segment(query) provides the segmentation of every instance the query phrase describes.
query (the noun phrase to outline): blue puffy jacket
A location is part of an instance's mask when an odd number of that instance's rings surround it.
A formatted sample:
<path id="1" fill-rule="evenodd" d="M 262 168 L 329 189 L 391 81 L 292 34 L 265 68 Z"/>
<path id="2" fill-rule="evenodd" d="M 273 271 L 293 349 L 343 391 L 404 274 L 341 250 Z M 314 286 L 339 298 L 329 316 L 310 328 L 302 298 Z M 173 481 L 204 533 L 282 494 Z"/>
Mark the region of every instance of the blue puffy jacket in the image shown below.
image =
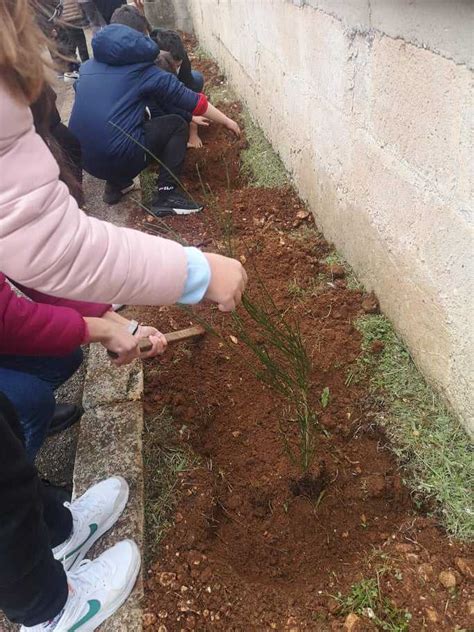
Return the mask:
<path id="1" fill-rule="evenodd" d="M 123 181 L 134 177 L 144 169 L 146 155 L 143 148 L 144 136 L 145 106 L 151 97 L 160 102 L 192 113 L 198 104 L 199 95 L 185 87 L 176 76 L 159 69 L 154 63 L 160 48 L 151 39 L 137 31 L 124 25 L 112 24 L 99 31 L 92 40 L 94 58 L 81 65 L 79 78 L 75 85 L 76 95 L 69 126 L 81 144 L 84 170 L 99 179 Z"/>

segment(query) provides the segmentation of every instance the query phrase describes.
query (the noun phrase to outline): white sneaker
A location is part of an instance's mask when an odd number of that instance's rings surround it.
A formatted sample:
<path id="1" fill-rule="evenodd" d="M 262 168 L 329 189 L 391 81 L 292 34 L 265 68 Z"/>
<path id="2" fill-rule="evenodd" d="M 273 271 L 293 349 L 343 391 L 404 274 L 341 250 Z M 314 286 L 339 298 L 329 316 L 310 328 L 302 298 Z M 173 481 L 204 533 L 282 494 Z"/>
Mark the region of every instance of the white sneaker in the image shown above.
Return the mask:
<path id="1" fill-rule="evenodd" d="M 58 620 L 53 623 L 47 623 L 28 628 L 23 626 L 21 632 L 75 632 L 94 632 L 100 625 L 123 605 L 134 587 L 141 563 L 139 550 L 136 544 L 130 540 L 124 540 L 106 551 L 93 561 L 84 560 L 75 571 L 68 573 L 68 581 L 70 588 L 70 593 L 64 608 Z"/>
<path id="2" fill-rule="evenodd" d="M 69 71 L 71 72 L 66 72 L 63 74 L 63 78 L 64 82 L 68 83 L 72 83 L 76 81 L 79 77 L 79 72 L 77 71 Z"/>
<path id="3" fill-rule="evenodd" d="M 55 559 L 61 561 L 66 571 L 72 570 L 82 561 L 93 544 L 114 525 L 122 513 L 128 501 L 129 489 L 127 482 L 120 476 L 109 478 L 94 485 L 81 496 L 71 503 L 64 503 L 71 511 L 73 522 L 73 531 L 71 537 L 64 543 L 54 548 L 53 552 Z"/>

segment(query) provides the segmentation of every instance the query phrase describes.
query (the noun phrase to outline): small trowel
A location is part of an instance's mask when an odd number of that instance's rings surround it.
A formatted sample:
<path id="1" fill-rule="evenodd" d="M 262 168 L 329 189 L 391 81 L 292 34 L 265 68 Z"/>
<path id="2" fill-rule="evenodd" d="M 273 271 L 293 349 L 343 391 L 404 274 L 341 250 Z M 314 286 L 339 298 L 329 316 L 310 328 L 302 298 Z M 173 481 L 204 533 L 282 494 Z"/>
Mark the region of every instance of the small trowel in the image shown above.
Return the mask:
<path id="1" fill-rule="evenodd" d="M 200 325 L 196 325 L 188 328 L 171 332 L 164 334 L 168 343 L 178 342 L 194 338 L 202 337 L 206 332 L 205 328 Z M 152 345 L 148 338 L 143 338 L 139 340 L 139 345 L 140 353 L 145 353 L 152 349 Z M 112 351 L 108 351 L 108 355 L 112 358 L 117 358 L 118 354 Z"/>

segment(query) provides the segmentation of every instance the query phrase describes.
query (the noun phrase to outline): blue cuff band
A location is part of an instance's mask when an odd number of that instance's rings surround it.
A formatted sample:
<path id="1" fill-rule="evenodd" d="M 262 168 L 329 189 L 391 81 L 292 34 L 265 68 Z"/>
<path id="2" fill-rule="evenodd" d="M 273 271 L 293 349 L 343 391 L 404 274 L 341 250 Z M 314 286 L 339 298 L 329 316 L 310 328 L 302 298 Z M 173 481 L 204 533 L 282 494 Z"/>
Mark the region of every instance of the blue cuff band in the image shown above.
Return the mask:
<path id="1" fill-rule="evenodd" d="M 178 302 L 184 304 L 195 304 L 200 302 L 204 296 L 208 288 L 211 277 L 211 271 L 207 260 L 201 251 L 193 247 L 185 247 L 187 258 L 187 277 L 183 293 Z"/>

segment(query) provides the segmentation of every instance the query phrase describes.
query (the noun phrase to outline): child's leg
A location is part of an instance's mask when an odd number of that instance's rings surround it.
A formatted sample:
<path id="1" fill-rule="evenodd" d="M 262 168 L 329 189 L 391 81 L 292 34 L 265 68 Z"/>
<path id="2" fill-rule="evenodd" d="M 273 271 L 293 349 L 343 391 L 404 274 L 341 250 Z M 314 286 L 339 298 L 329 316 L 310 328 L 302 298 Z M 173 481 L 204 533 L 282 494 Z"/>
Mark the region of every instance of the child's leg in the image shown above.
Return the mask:
<path id="1" fill-rule="evenodd" d="M 8 400 L 0 395 L 0 495 L 2 510 L 0 533 L 0 607 L 12 621 L 30 626 L 52 619 L 60 612 L 66 602 L 68 594 L 67 580 L 62 564 L 54 560 L 50 543 L 51 535 L 44 521 L 40 490 L 40 483 L 35 469 L 28 461 L 22 442 L 17 420 Z"/>
<path id="2" fill-rule="evenodd" d="M 189 126 L 189 136 L 187 144 L 187 148 L 202 148 L 203 144 L 199 136 L 198 131 L 198 125 L 192 121 Z"/>
<path id="3" fill-rule="evenodd" d="M 13 404 L 17 412 L 24 435 L 26 451 L 32 463 L 33 462 L 47 434 L 56 406 L 54 392 L 62 384 L 78 369 L 82 361 L 82 353 L 79 349 L 69 355 L 61 358 L 14 356 L 0 356 L 0 377 L 1 389 Z"/>
<path id="4" fill-rule="evenodd" d="M 75 49 L 77 48 L 82 64 L 89 59 L 89 54 L 86 37 L 83 28 L 74 28 L 76 29 L 71 29 L 74 42 Z"/>
<path id="5" fill-rule="evenodd" d="M 185 156 L 188 136 L 188 126 L 185 120 L 177 115 L 167 115 L 150 120 L 145 125 L 145 144 L 148 150 L 161 161 L 156 191 L 153 197 L 151 211 L 157 217 L 173 214 L 185 215 L 201 211 L 203 207 L 187 197 L 179 189 L 179 179 Z M 149 156 L 147 160 L 149 164 L 153 164 L 156 160 Z"/>
<path id="6" fill-rule="evenodd" d="M 61 57 L 56 57 L 56 61 L 62 73 L 67 72 L 71 72 L 77 70 L 79 64 L 73 61 L 76 57 L 76 52 L 75 54 L 76 47 L 71 37 L 69 28 L 64 26 L 57 26 L 57 47 Z"/>
<path id="7" fill-rule="evenodd" d="M 93 33 L 94 34 L 106 25 L 106 23 L 93 1 L 87 1 L 89 2 L 84 2 L 80 5 L 84 12 L 86 16 Z"/>
<path id="8" fill-rule="evenodd" d="M 187 125 L 183 118 L 177 115 L 166 115 L 152 119 L 144 124 L 145 133 L 145 145 L 150 152 L 159 158 L 161 162 L 166 168 L 160 166 L 157 188 L 171 190 L 177 188 L 178 184 L 177 180 L 180 176 L 185 157 L 188 134 Z M 147 161 L 150 165 L 155 162 L 153 158 L 149 154 Z"/>

